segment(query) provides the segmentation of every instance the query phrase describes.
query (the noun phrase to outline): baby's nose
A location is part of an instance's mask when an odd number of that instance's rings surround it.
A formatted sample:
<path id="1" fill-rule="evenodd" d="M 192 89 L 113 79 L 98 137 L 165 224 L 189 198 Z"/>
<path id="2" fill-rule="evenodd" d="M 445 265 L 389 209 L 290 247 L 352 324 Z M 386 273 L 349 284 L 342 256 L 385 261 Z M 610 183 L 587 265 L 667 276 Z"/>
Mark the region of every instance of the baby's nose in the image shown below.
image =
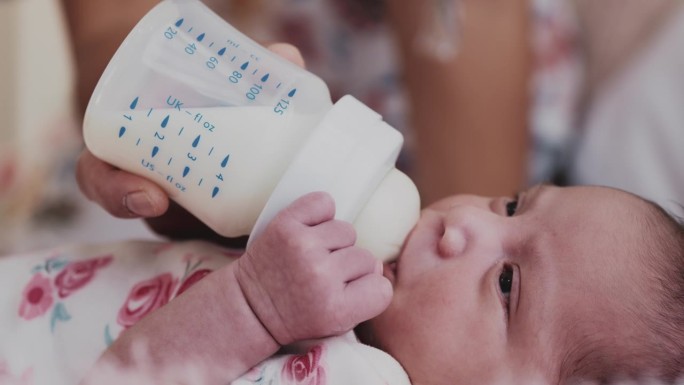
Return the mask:
<path id="1" fill-rule="evenodd" d="M 438 253 L 443 258 L 450 258 L 459 256 L 464 254 L 477 243 L 481 243 L 488 239 L 487 230 L 493 230 L 490 218 L 493 215 L 482 208 L 466 205 L 452 207 L 448 210 L 443 217 L 444 223 L 444 232 L 438 244 Z"/>
<path id="2" fill-rule="evenodd" d="M 459 228 L 445 226 L 444 233 L 438 244 L 438 253 L 443 258 L 452 258 L 462 254 L 465 250 L 467 241 L 465 233 Z"/>

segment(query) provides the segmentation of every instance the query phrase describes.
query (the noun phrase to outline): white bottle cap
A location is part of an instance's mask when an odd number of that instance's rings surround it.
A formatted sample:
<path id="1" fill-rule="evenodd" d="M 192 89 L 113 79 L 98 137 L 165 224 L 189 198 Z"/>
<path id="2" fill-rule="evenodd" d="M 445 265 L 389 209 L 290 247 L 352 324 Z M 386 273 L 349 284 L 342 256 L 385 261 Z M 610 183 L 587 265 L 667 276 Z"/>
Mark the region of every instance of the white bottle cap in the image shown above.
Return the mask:
<path id="1" fill-rule="evenodd" d="M 348 94 L 340 99 L 324 117 L 295 157 L 274 190 L 257 220 L 249 238 L 248 245 L 261 233 L 277 213 L 299 197 L 313 191 L 327 191 L 336 202 L 336 218 L 353 222 L 363 210 L 357 230 L 359 242 L 382 258 L 387 258 L 389 250 L 395 250 L 397 244 L 401 245 L 406 235 L 417 219 L 420 204 L 416 187 L 410 179 L 395 169 L 395 163 L 403 144 L 402 134 L 381 120 L 381 116 Z"/>

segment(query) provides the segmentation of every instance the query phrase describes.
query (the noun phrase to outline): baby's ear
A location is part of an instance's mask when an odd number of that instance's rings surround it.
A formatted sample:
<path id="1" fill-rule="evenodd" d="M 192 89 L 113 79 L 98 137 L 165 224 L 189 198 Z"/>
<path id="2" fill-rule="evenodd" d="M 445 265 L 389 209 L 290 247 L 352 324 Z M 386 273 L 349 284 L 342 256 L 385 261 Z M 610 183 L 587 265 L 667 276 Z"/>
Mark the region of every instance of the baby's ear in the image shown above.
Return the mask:
<path id="1" fill-rule="evenodd" d="M 298 48 L 293 45 L 286 43 L 275 43 L 268 46 L 268 49 L 289 61 L 305 69 L 305 61 Z"/>

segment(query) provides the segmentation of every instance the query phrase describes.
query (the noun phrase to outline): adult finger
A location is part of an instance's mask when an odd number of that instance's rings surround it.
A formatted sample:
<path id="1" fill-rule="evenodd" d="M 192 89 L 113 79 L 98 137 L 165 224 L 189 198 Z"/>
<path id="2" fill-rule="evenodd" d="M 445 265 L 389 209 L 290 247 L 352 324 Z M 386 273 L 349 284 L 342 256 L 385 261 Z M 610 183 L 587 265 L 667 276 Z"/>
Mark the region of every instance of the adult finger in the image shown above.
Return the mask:
<path id="1" fill-rule="evenodd" d="M 305 67 L 305 62 L 299 50 L 294 46 L 290 44 L 286 43 L 275 43 L 268 46 L 268 49 L 289 61 L 303 68 Z"/>
<path id="2" fill-rule="evenodd" d="M 146 179 L 119 169 L 108 164 L 95 157 L 86 148 L 79 157 L 76 170 L 76 176 L 79 187 L 87 198 L 97 203 L 114 216 L 122 218 L 147 217 L 153 217 L 161 215 L 167 210 L 169 203 L 168 197 L 160 187 Z"/>

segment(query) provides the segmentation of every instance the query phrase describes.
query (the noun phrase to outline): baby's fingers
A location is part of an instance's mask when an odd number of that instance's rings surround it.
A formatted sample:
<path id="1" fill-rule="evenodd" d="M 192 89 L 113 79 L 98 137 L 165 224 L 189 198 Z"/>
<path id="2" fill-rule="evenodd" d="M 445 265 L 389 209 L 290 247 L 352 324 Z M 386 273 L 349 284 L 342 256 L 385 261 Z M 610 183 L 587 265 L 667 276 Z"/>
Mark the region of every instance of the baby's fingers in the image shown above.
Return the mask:
<path id="1" fill-rule="evenodd" d="M 112 215 L 123 218 L 138 217 L 153 217 L 163 214 L 167 209 L 169 202 L 165 193 L 155 184 L 143 178 L 116 168 L 97 158 L 86 149 L 78 159 L 76 177 L 81 190 L 87 198 L 96 202 Z"/>
<path id="2" fill-rule="evenodd" d="M 370 251 L 356 246 L 352 246 L 334 251 L 330 256 L 330 271 L 333 271 L 338 277 L 342 277 L 345 283 L 349 283 L 369 274 L 382 274 L 382 263 L 372 255 Z"/>
<path id="3" fill-rule="evenodd" d="M 352 328 L 360 323 L 375 317 L 384 311 L 389 305 L 392 299 L 393 291 L 391 284 L 388 279 L 378 273 L 372 273 L 348 283 L 345 289 L 345 294 L 343 298 L 344 303 L 342 307 L 346 312 L 347 320 Z"/>
<path id="4" fill-rule="evenodd" d="M 335 206 L 333 198 L 328 194 L 324 192 L 313 192 L 300 197 L 283 210 L 279 215 L 311 227 L 333 219 L 335 214 Z"/>

